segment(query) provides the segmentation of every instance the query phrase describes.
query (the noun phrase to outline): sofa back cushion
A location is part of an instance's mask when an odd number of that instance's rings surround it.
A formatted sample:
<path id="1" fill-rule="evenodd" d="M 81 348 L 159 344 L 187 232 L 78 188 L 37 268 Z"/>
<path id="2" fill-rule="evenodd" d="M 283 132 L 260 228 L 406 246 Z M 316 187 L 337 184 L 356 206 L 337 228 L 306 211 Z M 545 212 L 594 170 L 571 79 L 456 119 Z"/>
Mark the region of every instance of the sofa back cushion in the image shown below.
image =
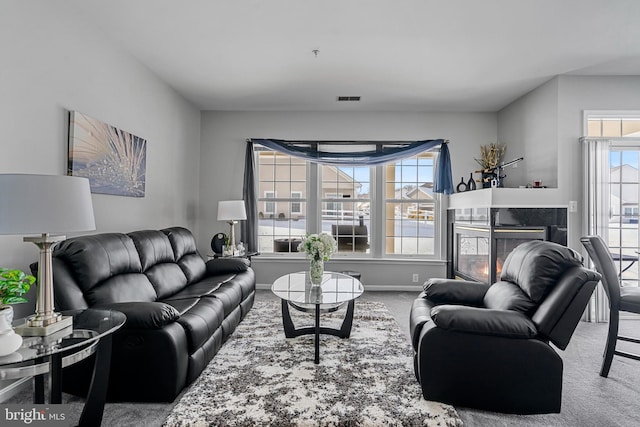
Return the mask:
<path id="1" fill-rule="evenodd" d="M 532 301 L 537 305 L 551 292 L 564 272 L 571 268 L 582 265 L 582 259 L 581 255 L 569 248 L 552 242 L 544 241 L 530 241 L 517 246 L 507 257 L 503 265 L 500 280 L 517 284 Z"/>
<path id="2" fill-rule="evenodd" d="M 130 237 L 124 234 L 116 233 L 104 233 L 67 239 L 56 246 L 52 255 L 63 262 L 76 284 L 81 290 L 89 306 L 104 303 L 127 301 L 153 301 L 156 297 L 156 293 L 148 279 L 142 273 L 142 265 L 136 248 Z"/>
<path id="3" fill-rule="evenodd" d="M 206 269 L 204 261 L 198 252 L 195 239 L 193 235 L 188 229 L 180 227 L 173 227 L 161 230 L 167 237 L 172 247 L 175 258 L 175 262 L 179 265 L 187 279 L 187 285 L 201 280 L 205 275 Z"/>
<path id="4" fill-rule="evenodd" d="M 162 299 L 175 293 L 183 289 L 187 283 L 187 278 L 181 268 L 175 261 L 174 251 L 170 242 L 166 234 L 159 230 L 144 230 L 133 232 L 128 234 L 132 239 L 139 254 L 141 260 L 143 272 L 154 287 L 158 299 Z"/>

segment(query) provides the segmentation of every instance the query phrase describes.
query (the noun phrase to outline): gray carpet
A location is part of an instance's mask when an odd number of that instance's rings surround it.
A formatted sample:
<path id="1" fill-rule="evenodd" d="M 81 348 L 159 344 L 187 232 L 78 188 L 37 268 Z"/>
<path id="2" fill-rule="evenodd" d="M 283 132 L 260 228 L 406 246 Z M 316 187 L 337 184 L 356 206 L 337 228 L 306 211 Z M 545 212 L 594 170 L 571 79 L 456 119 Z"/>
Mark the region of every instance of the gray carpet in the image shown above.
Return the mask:
<path id="1" fill-rule="evenodd" d="M 562 412 L 558 414 L 520 416 L 494 413 L 458 407 L 455 407 L 465 426 L 577 426 L 640 426 L 640 362 L 618 357 L 614 358 L 609 378 L 601 378 L 598 374 L 608 325 L 581 322 L 566 351 L 559 353 L 564 361 L 564 374 Z M 166 404 L 118 403 L 107 404 L 103 426 L 154 426 L 161 426 L 176 403 L 181 399 L 180 395 L 174 403 Z M 376 292 L 368 291 L 360 298 L 365 301 L 382 301 L 395 318 L 408 339 L 408 317 L 412 301 L 417 296 L 417 292 Z M 640 320 L 623 320 L 620 329 L 628 335 L 640 336 Z M 19 403 L 32 401 L 29 389 L 5 403 Z M 267 290 L 259 290 L 256 299 L 277 301 L 277 297 Z M 80 413 L 81 401 L 65 394 L 66 401 L 74 401 L 76 417 Z M 621 348 L 625 348 L 625 343 L 620 343 Z"/>

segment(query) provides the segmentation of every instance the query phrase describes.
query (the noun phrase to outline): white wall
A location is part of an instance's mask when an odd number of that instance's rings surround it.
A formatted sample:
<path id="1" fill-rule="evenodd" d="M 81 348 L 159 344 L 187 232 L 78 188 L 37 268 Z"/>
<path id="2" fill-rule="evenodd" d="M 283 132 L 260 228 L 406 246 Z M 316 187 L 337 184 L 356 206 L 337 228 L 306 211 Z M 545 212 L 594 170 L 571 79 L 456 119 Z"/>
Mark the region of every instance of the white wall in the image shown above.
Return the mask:
<path id="1" fill-rule="evenodd" d="M 0 68 L 0 173 L 30 173 L 62 175 L 66 173 L 68 110 L 79 111 L 147 139 L 146 197 L 134 198 L 93 194 L 97 232 L 115 231 L 126 232 L 144 228 L 157 228 L 180 225 L 195 229 L 199 186 L 200 112 L 171 89 L 147 69 L 103 35 L 87 18 L 50 1 L 4 1 L 0 10 L 0 50 L 2 57 Z M 38 257 L 35 245 L 22 242 L 22 236 L 0 236 L 0 266 L 24 269 Z M 32 304 L 16 305 L 17 316 L 33 312 Z"/>
<path id="2" fill-rule="evenodd" d="M 615 77 L 589 76 L 559 76 L 558 81 L 558 167 L 558 176 L 559 188 L 563 190 L 567 200 L 578 200 L 580 213 L 585 204 L 582 197 L 583 188 L 582 171 L 582 146 L 577 140 L 584 135 L 583 124 L 583 114 L 585 110 L 640 110 L 640 76 L 619 76 Z M 582 248 L 578 238 L 586 231 L 581 214 L 576 214 L 576 226 L 569 230 L 569 242 L 575 248 Z"/>
<path id="3" fill-rule="evenodd" d="M 202 137 L 200 178 L 201 182 L 198 236 L 199 248 L 203 253 L 210 252 L 208 244 L 214 233 L 228 231 L 228 224 L 216 220 L 218 200 L 242 198 L 243 166 L 247 138 L 269 138 L 314 140 L 412 140 L 442 138 L 449 139 L 455 185 L 463 177 L 468 181 L 469 173 L 478 167 L 472 158 L 479 155 L 479 146 L 497 139 L 496 113 L 442 113 L 438 114 L 416 113 L 305 112 L 221 112 L 209 111 L 202 114 Z M 421 281 L 429 277 L 445 277 L 444 263 L 419 262 L 388 264 L 380 260 L 372 261 L 341 261 L 330 261 L 328 268 L 343 270 L 357 270 L 363 272 L 363 280 L 367 286 L 415 286 L 411 281 L 411 273 L 419 272 Z M 257 275 L 259 284 L 267 284 L 283 273 L 305 269 L 307 263 L 282 260 L 274 262 L 272 258 L 262 256 L 252 259 Z"/>
<path id="4" fill-rule="evenodd" d="M 514 140 L 522 141 L 525 159 L 523 168 L 529 180 L 540 175 L 544 184 L 557 185 L 557 196 L 555 200 L 567 205 L 572 200 L 578 201 L 578 212 L 569 214 L 569 223 L 568 244 L 575 249 L 582 250 L 579 238 L 585 232 L 583 219 L 584 213 L 582 163 L 582 149 L 578 139 L 584 134 L 583 125 L 584 110 L 640 110 L 640 76 L 579 76 L 567 75 L 557 77 L 510 104 L 498 113 L 498 134 L 501 141 Z"/>
<path id="5" fill-rule="evenodd" d="M 502 143 L 507 145 L 506 161 L 523 156 L 525 161 L 520 162 L 517 168 L 506 168 L 505 186 L 516 188 L 523 185 L 532 184 L 534 179 L 540 179 L 543 185 L 556 189 L 558 180 L 557 137 L 558 106 L 557 79 L 553 79 L 518 99 L 498 112 L 498 140 Z"/>

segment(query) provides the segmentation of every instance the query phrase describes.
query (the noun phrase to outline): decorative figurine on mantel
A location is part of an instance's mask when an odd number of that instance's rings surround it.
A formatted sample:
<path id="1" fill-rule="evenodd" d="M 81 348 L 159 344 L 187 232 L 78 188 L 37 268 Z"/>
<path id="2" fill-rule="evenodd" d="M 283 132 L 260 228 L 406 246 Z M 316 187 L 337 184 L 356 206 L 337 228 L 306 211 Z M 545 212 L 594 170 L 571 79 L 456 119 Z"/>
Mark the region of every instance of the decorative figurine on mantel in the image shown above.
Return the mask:
<path id="1" fill-rule="evenodd" d="M 502 180 L 497 172 L 498 167 L 502 161 L 503 156 L 506 151 L 506 145 L 495 143 L 491 143 L 480 147 L 481 151 L 481 159 L 475 158 L 474 159 L 483 169 L 475 172 L 482 174 L 482 188 L 488 188 L 492 187 L 492 182 L 495 182 L 497 186 L 501 186 Z"/>

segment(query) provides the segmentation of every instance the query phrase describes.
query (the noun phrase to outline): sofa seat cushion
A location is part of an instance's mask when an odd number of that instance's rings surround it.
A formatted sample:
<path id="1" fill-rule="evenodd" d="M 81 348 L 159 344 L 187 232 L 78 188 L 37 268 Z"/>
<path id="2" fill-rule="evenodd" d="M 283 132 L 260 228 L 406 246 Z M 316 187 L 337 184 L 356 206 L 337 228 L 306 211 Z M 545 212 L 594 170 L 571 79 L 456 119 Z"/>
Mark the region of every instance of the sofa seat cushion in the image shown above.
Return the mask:
<path id="1" fill-rule="evenodd" d="M 223 275 L 208 277 L 196 283 L 187 286 L 180 291 L 168 297 L 163 298 L 163 300 L 172 300 L 196 298 L 208 296 L 220 287 L 224 283 L 234 278 L 233 274 L 226 274 L 228 275 Z"/>
<path id="2" fill-rule="evenodd" d="M 220 285 L 220 287 L 209 295 L 210 297 L 214 297 L 222 302 L 224 309 L 224 316 L 227 317 L 235 308 L 239 306 L 242 300 L 242 290 L 240 286 L 235 281 L 232 283 L 228 282 Z"/>
<path id="3" fill-rule="evenodd" d="M 202 346 L 215 332 L 222 324 L 225 316 L 223 304 L 220 300 L 212 298 L 193 298 L 191 299 L 185 299 L 165 301 L 179 312 L 181 316 L 176 320 L 184 329 L 187 337 L 188 351 L 191 354 Z"/>

